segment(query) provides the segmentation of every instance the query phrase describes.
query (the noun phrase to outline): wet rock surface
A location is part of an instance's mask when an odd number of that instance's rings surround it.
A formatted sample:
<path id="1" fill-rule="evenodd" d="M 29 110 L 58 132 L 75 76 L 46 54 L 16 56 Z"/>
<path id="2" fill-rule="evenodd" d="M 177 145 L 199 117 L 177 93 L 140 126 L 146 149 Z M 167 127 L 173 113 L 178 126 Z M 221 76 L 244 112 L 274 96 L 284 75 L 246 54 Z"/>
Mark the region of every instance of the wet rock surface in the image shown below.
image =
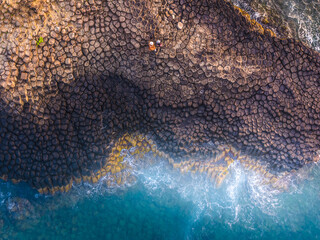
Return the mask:
<path id="1" fill-rule="evenodd" d="M 278 37 L 284 38 L 288 38 L 288 37 L 292 38 L 299 39 L 297 30 L 298 26 L 293 20 L 289 21 L 285 17 L 289 17 L 283 12 L 287 11 L 288 5 L 289 2 L 283 1 L 282 0 L 278 1 L 259 0 L 255 1 L 242 1 L 234 0 L 232 2 L 249 13 L 254 19 L 258 21 L 265 26 L 272 28 L 274 32 L 276 32 Z"/>
<path id="2" fill-rule="evenodd" d="M 0 176 L 5 179 L 25 181 L 37 189 L 67 186 L 72 179 L 90 175 L 105 165 L 114 139 L 126 133 L 138 132 L 151 136 L 159 149 L 167 153 L 177 161 L 187 155 L 202 154 L 214 154 L 219 145 L 226 143 L 241 151 L 266 163 L 270 170 L 287 171 L 300 168 L 307 163 L 315 161 L 320 146 L 320 106 L 319 101 L 320 55 L 294 39 L 280 39 L 247 18 L 229 3 L 221 0 L 187 2 L 183 1 L 86 1 L 82 3 L 75 1 L 37 1 L 1 3 L 0 19 L 5 23 L 1 26 L 0 65 Z M 148 42 L 160 39 L 164 45 L 156 51 L 149 51 Z M 210 148 L 206 147 L 208 142 L 213 143 Z"/>
<path id="3" fill-rule="evenodd" d="M 318 28 L 320 7 L 318 3 L 314 1 L 308 1 L 310 2 L 290 0 L 288 1 L 278 0 L 232 0 L 232 2 L 249 13 L 252 17 L 264 26 L 272 29 L 280 38 L 293 38 L 303 42 L 308 46 L 319 52 L 320 51 L 319 44 Z"/>
<path id="4" fill-rule="evenodd" d="M 10 218 L 14 219 L 15 220 L 22 220 L 28 218 L 33 217 L 34 208 L 30 202 L 27 199 L 15 197 L 16 198 L 9 198 L 6 203 L 7 208 Z"/>

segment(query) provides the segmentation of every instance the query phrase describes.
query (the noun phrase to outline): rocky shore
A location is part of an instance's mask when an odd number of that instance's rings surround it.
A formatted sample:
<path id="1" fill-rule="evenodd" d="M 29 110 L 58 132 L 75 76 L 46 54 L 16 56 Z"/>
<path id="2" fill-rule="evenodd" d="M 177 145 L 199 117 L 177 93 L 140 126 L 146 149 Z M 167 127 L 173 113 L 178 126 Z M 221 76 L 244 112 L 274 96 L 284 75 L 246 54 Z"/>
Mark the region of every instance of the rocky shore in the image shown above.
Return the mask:
<path id="1" fill-rule="evenodd" d="M 246 13 L 223 0 L 210 0 L 122 1 L 6 0 L 0 6 L 0 175 L 4 179 L 27 182 L 34 188 L 64 190 L 75 179 L 83 179 L 94 174 L 106 166 L 116 140 L 127 134 L 137 133 L 149 136 L 159 149 L 178 162 L 185 156 L 205 155 L 213 158 L 221 153 L 219 146 L 228 144 L 243 154 L 259 160 L 268 166 L 269 171 L 282 172 L 299 168 L 318 159 L 320 146 L 320 104 L 319 100 L 320 54 L 292 39 L 280 39 L 249 17 Z M 150 51 L 149 42 L 161 40 L 162 46 L 157 46 L 156 51 Z"/>

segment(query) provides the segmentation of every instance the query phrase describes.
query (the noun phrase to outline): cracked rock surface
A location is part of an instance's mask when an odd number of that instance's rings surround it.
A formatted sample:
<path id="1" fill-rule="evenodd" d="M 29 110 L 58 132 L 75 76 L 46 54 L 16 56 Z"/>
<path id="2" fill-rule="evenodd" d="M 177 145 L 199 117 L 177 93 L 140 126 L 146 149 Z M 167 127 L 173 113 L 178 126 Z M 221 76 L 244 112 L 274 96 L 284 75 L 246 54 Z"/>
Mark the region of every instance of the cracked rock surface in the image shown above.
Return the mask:
<path id="1" fill-rule="evenodd" d="M 271 170 L 280 171 L 297 169 L 315 160 L 320 146 L 320 54 L 292 39 L 279 39 L 246 18 L 229 3 L 222 0 L 179 0 L 77 1 L 16 0 L 3 2 L 0 6 L 0 121 L 0 176 L 5 179 L 26 181 L 36 189 L 67 185 L 71 179 L 89 175 L 104 165 L 114 139 L 122 134 L 138 131 L 151 136 L 161 150 L 169 154 L 178 161 L 183 160 L 183 156 L 201 153 L 210 154 L 204 144 L 211 142 L 215 146 L 228 144 L 248 155 L 255 156 L 268 165 Z M 158 40 L 164 45 L 155 52 L 149 51 L 148 42 Z"/>

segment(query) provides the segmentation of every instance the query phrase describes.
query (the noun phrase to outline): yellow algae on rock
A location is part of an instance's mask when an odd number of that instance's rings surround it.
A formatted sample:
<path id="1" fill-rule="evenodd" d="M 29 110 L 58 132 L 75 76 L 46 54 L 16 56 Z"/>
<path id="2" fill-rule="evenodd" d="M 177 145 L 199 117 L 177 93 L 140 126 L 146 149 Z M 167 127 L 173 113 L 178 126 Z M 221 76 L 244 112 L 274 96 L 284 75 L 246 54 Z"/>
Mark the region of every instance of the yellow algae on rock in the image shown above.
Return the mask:
<path id="1" fill-rule="evenodd" d="M 130 171 L 131 167 L 124 162 L 124 158 L 129 155 L 138 159 L 142 159 L 146 153 L 152 151 L 155 156 L 159 156 L 161 153 L 157 150 L 156 146 L 152 141 L 145 136 L 137 134 L 125 134 L 119 138 L 113 146 L 110 154 L 106 160 L 106 164 L 102 168 L 91 175 L 87 176 L 83 176 L 80 178 L 75 178 L 69 182 L 66 186 L 61 187 L 43 188 L 38 189 L 39 193 L 44 194 L 51 193 L 49 194 L 54 194 L 57 192 L 66 192 L 70 190 L 74 179 L 75 183 L 80 183 L 82 181 L 87 181 L 92 183 L 96 183 L 104 176 L 108 175 L 108 179 L 106 182 L 107 186 L 121 185 L 126 183 L 126 182 L 130 183 L 134 180 L 134 176 L 129 176 L 131 175 Z M 1 179 L 6 179 L 6 176 L 2 176 Z"/>
<path id="2" fill-rule="evenodd" d="M 121 181 L 121 176 L 120 176 L 116 178 L 116 181 L 119 186 L 122 182 Z"/>
<path id="3" fill-rule="evenodd" d="M 220 172 L 220 173 L 217 177 L 215 183 L 216 181 L 216 187 L 219 188 L 224 180 L 228 174 L 229 173 L 227 169 L 227 167 L 224 171 Z"/>
<path id="4" fill-rule="evenodd" d="M 281 175 L 275 175 L 269 172 L 266 166 L 261 163 L 256 159 L 252 159 L 246 155 L 242 154 L 234 148 L 230 146 L 222 145 L 218 147 L 219 151 L 215 156 L 210 159 L 191 159 L 176 163 L 173 159 L 169 159 L 169 163 L 176 169 L 183 173 L 189 172 L 194 174 L 197 173 L 203 174 L 207 174 L 208 180 L 213 181 L 216 188 L 220 187 L 227 177 L 229 173 L 229 169 L 230 165 L 236 161 L 240 163 L 241 167 L 248 172 L 252 172 L 261 176 L 261 184 L 268 185 L 273 188 L 284 191 L 288 189 L 288 182 L 285 178 L 291 173 L 286 172 Z"/>
<path id="5" fill-rule="evenodd" d="M 89 176 L 83 176 L 74 180 L 78 183 L 82 180 L 94 183 L 98 182 L 102 177 L 107 176 L 107 178 L 105 182 L 108 187 L 117 186 L 136 181 L 131 171 L 131 166 L 125 161 L 126 157 L 129 157 L 138 163 L 137 165 L 141 166 L 152 163 L 150 159 L 147 160 L 142 158 L 146 155 L 145 154 L 151 151 L 154 156 L 160 156 L 166 158 L 169 163 L 174 168 L 178 170 L 182 173 L 195 173 L 206 174 L 208 179 L 214 182 L 214 187 L 219 188 L 228 176 L 230 166 L 234 161 L 238 161 L 244 169 L 260 174 L 263 180 L 263 184 L 269 185 L 275 189 L 284 190 L 288 189 L 288 184 L 284 178 L 288 173 L 278 176 L 271 174 L 264 165 L 260 164 L 260 162 L 251 158 L 232 147 L 233 146 L 222 145 L 218 147 L 219 150 L 215 152 L 212 158 L 208 159 L 185 159 L 184 161 L 176 162 L 166 154 L 157 150 L 156 146 L 152 141 L 145 136 L 137 134 L 125 134 L 115 142 L 111 150 L 111 154 L 107 158 L 104 166 L 93 174 Z M 68 185 L 61 187 L 46 188 L 38 189 L 40 193 L 49 193 L 54 194 L 57 192 L 65 192 L 69 191 L 72 185 L 72 180 Z"/>
<path id="6" fill-rule="evenodd" d="M 258 32 L 261 34 L 268 34 L 273 37 L 277 36 L 276 35 L 272 30 L 263 28 L 262 25 L 255 20 L 253 19 L 251 19 L 250 15 L 244 10 L 236 6 L 233 7 L 237 10 L 238 10 L 239 13 L 249 22 L 251 26 L 251 30 Z M 266 21 L 263 21 L 264 24 L 266 24 Z"/>
<path id="7" fill-rule="evenodd" d="M 138 154 L 138 159 L 143 158 L 146 153 L 150 152 L 151 149 L 157 156 L 157 152 L 155 144 L 149 139 L 142 135 L 136 134 L 128 135 L 130 134 L 125 134 L 119 138 L 112 148 L 111 153 L 106 162 L 106 165 L 97 173 L 93 179 L 97 181 L 102 177 L 108 174 L 112 176 L 110 179 L 113 179 L 114 182 L 108 181 L 112 186 L 112 183 L 117 183 L 118 185 L 126 183 L 122 180 L 127 178 L 129 176 L 123 177 L 123 170 L 128 170 L 128 165 L 124 162 L 124 158 L 129 154 L 134 157 Z"/>

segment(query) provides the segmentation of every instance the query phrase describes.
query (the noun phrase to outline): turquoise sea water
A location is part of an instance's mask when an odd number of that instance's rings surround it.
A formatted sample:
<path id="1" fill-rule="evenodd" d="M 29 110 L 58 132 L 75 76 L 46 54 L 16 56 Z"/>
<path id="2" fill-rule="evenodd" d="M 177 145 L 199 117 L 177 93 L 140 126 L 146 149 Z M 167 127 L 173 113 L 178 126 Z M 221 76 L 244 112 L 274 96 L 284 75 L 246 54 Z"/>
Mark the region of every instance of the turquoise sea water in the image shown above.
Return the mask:
<path id="1" fill-rule="evenodd" d="M 204 174 L 182 174 L 170 167 L 165 161 L 150 167 L 134 171 L 137 181 L 131 185 L 110 188 L 106 187 L 103 180 L 95 185 L 84 183 L 74 186 L 70 192 L 53 196 L 40 195 L 25 184 L 14 185 L 0 180 L 0 239 L 78 239 L 184 239 L 188 240 L 195 239 L 299 239 L 320 239 L 320 165 L 301 170 L 292 180 L 288 191 L 279 191 L 263 184 L 259 176 L 252 172 L 247 172 L 236 162 L 231 165 L 230 174 L 220 188 L 215 188 L 214 183 L 207 179 Z M 320 47 L 319 36 L 319 1 L 285 1 L 287 16 L 296 20 L 302 38 L 314 48 L 319 51 Z M 272 1 L 268 3 L 277 4 L 282 1 Z"/>
<path id="2" fill-rule="evenodd" d="M 94 185 L 85 183 L 75 186 L 69 193 L 52 196 L 41 196 L 24 185 L 13 185 L 9 183 L 1 182 L 1 239 L 178 239 L 320 239 L 320 167 L 316 165 L 300 172 L 292 181 L 290 189 L 284 192 L 280 192 L 261 183 L 259 176 L 252 172 L 246 171 L 236 162 L 231 165 L 229 176 L 219 189 L 215 188 L 213 183 L 203 174 L 181 174 L 166 163 L 161 163 L 135 172 L 137 179 L 136 183 L 130 186 L 108 188 L 103 185 L 102 181 Z M 19 211 L 14 211 L 17 202 L 22 202 L 28 199 L 29 203 L 22 206 Z"/>

